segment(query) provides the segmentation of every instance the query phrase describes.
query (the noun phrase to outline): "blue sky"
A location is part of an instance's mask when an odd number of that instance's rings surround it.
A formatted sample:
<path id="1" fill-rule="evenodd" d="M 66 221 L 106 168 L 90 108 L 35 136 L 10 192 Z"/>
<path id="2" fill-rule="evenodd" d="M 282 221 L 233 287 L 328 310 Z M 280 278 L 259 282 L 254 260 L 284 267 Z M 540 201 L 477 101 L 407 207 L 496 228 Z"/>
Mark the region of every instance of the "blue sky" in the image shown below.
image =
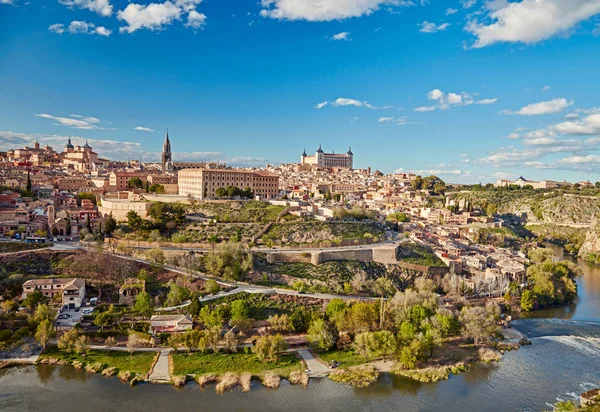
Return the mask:
<path id="1" fill-rule="evenodd" d="M 100 154 L 110 158 L 157 160 L 167 127 L 176 159 L 224 160 L 234 165 L 262 165 L 266 163 L 297 162 L 304 147 L 311 153 L 321 143 L 326 151 L 346 151 L 351 144 L 357 167 L 373 167 L 389 173 L 398 170 L 434 173 L 451 182 L 483 182 L 522 176 L 532 179 L 600 180 L 600 81 L 600 0 L 478 0 L 419 1 L 391 0 L 214 0 L 128 1 L 119 0 L 0 0 L 0 151 L 38 140 L 59 149 L 68 135 L 78 143 L 87 139 Z"/>

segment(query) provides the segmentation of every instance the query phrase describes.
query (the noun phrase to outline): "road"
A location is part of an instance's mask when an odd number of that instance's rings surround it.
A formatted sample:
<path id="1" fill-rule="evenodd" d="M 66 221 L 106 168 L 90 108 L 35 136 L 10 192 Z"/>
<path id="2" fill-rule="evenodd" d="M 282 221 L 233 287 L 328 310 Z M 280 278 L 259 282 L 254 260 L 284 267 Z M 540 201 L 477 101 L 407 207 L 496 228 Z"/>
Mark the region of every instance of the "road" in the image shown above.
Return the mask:
<path id="1" fill-rule="evenodd" d="M 331 370 L 326 366 L 320 362 L 315 359 L 311 352 L 307 349 L 299 349 L 297 352 L 302 358 L 305 362 L 309 371 L 307 373 L 309 377 L 324 377 L 328 375 Z"/>

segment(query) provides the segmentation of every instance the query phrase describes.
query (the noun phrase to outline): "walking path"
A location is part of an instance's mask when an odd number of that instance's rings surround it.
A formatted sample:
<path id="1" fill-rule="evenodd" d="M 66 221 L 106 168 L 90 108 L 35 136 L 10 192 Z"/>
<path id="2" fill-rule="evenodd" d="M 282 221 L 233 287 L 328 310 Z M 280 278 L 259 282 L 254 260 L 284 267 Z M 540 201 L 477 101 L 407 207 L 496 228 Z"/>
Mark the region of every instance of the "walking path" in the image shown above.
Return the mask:
<path id="1" fill-rule="evenodd" d="M 171 381 L 169 370 L 169 354 L 171 351 L 171 349 L 161 349 L 160 352 L 159 357 L 153 368 L 149 377 L 149 382 L 162 383 L 170 383 Z"/>
<path id="2" fill-rule="evenodd" d="M 314 358 L 311 352 L 307 349 L 299 349 L 297 352 L 302 358 L 305 362 L 308 370 L 307 375 L 310 377 L 326 377 L 330 373 L 330 369 L 326 366 Z"/>

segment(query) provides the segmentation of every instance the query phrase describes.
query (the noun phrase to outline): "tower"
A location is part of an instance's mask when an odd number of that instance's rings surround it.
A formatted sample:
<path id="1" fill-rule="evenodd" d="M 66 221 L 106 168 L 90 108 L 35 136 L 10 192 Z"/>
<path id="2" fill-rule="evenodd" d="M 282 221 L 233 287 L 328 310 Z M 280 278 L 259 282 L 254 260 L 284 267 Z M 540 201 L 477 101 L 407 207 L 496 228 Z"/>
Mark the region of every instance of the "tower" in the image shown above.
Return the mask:
<path id="1" fill-rule="evenodd" d="M 55 223 L 55 208 L 53 205 L 49 205 L 47 208 L 48 225 L 50 230 L 50 232 Z"/>
<path id="2" fill-rule="evenodd" d="M 172 158 L 171 147 L 169 138 L 168 131 L 167 131 L 165 140 L 163 145 L 162 158 L 162 170 L 164 173 L 167 169 L 167 163 L 171 163 L 172 162 Z"/>

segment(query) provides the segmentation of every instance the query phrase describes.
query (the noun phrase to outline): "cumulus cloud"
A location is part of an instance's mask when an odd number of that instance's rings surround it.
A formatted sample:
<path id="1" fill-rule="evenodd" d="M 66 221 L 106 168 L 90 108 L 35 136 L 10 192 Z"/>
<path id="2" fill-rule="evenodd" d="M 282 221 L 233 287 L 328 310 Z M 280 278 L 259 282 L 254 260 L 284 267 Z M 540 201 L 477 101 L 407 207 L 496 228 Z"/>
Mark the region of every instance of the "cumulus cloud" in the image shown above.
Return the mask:
<path id="1" fill-rule="evenodd" d="M 405 6 L 414 5 L 413 2 L 405 0 L 261 0 L 262 9 L 260 12 L 261 17 L 283 20 L 331 21 L 332 20 L 339 20 L 371 14 L 384 6 Z"/>
<path id="2" fill-rule="evenodd" d="M 573 101 L 569 101 L 564 98 L 558 98 L 548 101 L 544 101 L 527 105 L 516 111 L 506 110 L 502 112 L 506 114 L 527 116 L 549 114 L 561 112 L 573 104 Z"/>
<path id="3" fill-rule="evenodd" d="M 150 128 L 141 126 L 138 126 L 134 128 L 134 130 L 148 132 L 154 132 L 155 130 Z"/>
<path id="4" fill-rule="evenodd" d="M 313 107 L 317 109 L 321 109 L 328 105 L 335 107 L 364 107 L 372 109 L 388 109 L 394 107 L 389 105 L 385 106 L 375 106 L 366 101 L 359 100 L 350 98 L 338 98 L 332 101 L 325 101 L 318 103 Z"/>
<path id="5" fill-rule="evenodd" d="M 458 10 L 453 8 L 448 8 L 446 11 L 446 16 L 448 16 L 454 14 L 458 12 Z"/>
<path id="6" fill-rule="evenodd" d="M 4 4 L 13 5 L 14 3 L 14 1 L 12 0 L 0 0 L 0 4 Z"/>
<path id="7" fill-rule="evenodd" d="M 341 33 L 334 34 L 334 35 L 330 37 L 330 40 L 338 41 L 342 40 L 346 41 L 350 41 L 351 40 L 349 32 L 339 32 Z"/>
<path id="8" fill-rule="evenodd" d="M 472 47 L 479 48 L 501 42 L 532 44 L 550 38 L 558 34 L 567 32 L 573 28 L 579 23 L 588 19 L 600 13 L 600 0 L 524 0 L 513 2 L 509 2 L 505 0 L 491 2 L 492 6 L 484 7 L 484 22 L 475 19 L 470 21 L 464 29 L 477 37 Z"/>
<path id="9" fill-rule="evenodd" d="M 186 26 L 196 29 L 200 29 L 204 27 L 206 19 L 206 15 L 202 13 L 200 13 L 195 10 L 191 10 L 188 14 L 188 16 Z"/>
<path id="10" fill-rule="evenodd" d="M 113 130 L 115 129 L 101 127 L 97 124 L 101 121 L 94 117 L 89 117 L 77 115 L 71 115 L 68 117 L 61 117 L 43 113 L 44 114 L 35 114 L 35 116 L 56 121 L 55 125 L 61 125 L 78 129 L 89 130 Z"/>
<path id="11" fill-rule="evenodd" d="M 439 31 L 443 31 L 447 29 L 450 25 L 449 23 L 445 23 L 438 25 L 434 23 L 426 21 L 425 21 L 420 24 L 419 23 L 420 28 L 419 31 L 423 33 L 435 33 Z"/>
<path id="12" fill-rule="evenodd" d="M 53 24 L 48 27 L 48 29 L 49 31 L 54 33 L 61 34 L 65 32 L 64 24 Z"/>
<path id="13" fill-rule="evenodd" d="M 65 28 L 64 24 L 54 24 L 49 26 L 48 30 L 54 33 L 61 34 L 67 31 L 72 34 L 95 34 L 107 37 L 111 35 L 112 31 L 103 26 L 95 26 L 94 24 L 83 21 L 72 21 L 69 26 Z"/>
<path id="14" fill-rule="evenodd" d="M 436 105 L 422 106 L 416 108 L 415 111 L 420 112 L 426 112 L 433 111 L 437 109 L 443 110 L 447 110 L 453 107 L 473 105 L 471 104 L 487 105 L 496 103 L 497 98 L 475 100 L 471 94 L 465 92 L 457 93 L 450 92 L 446 93 L 439 89 L 432 89 L 427 95 L 427 99 L 436 102 Z"/>
<path id="15" fill-rule="evenodd" d="M 75 7 L 92 11 L 97 13 L 103 16 L 108 16 L 112 15 L 113 7 L 108 0 L 59 0 L 59 3 L 72 8 Z"/>
<path id="16" fill-rule="evenodd" d="M 384 123 L 393 121 L 395 119 L 392 117 L 382 117 L 378 119 L 378 123 Z"/>
<path id="17" fill-rule="evenodd" d="M 194 9 L 200 4 L 202 0 L 175 0 L 162 3 L 152 3 L 144 5 L 133 3 L 129 3 L 126 8 L 117 12 L 117 19 L 124 22 L 128 25 L 120 27 L 120 32 L 132 33 L 140 29 L 160 30 L 171 23 L 176 20 L 180 20 L 183 15 L 187 13 L 187 22 L 185 25 L 194 29 L 200 29 L 205 26 L 206 16 Z"/>

